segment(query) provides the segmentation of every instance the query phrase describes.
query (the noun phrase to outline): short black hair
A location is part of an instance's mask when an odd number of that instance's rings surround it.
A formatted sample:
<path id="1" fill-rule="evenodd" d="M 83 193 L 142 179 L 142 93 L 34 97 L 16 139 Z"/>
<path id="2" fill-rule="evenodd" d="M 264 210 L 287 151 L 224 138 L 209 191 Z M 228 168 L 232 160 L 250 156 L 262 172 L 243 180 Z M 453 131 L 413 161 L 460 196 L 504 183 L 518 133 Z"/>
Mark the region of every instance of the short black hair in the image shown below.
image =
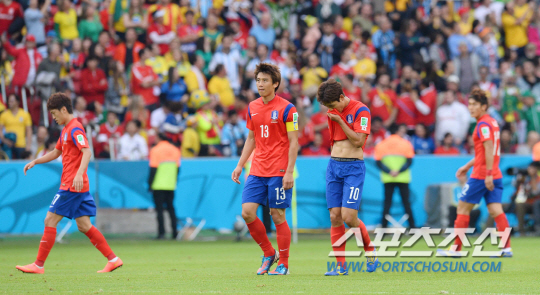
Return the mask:
<path id="1" fill-rule="evenodd" d="M 232 109 L 228 111 L 228 118 L 232 117 L 233 116 L 238 114 L 236 110 L 234 109 Z"/>
<path id="2" fill-rule="evenodd" d="M 281 83 L 281 75 L 279 67 L 275 65 L 263 62 L 257 65 L 255 71 L 255 80 L 256 80 L 259 73 L 264 73 L 270 75 L 272 80 L 272 84 L 278 82 L 278 85 L 275 89 L 276 92 Z"/>
<path id="3" fill-rule="evenodd" d="M 50 96 L 47 102 L 47 108 L 49 111 L 54 110 L 59 110 L 59 111 L 64 107 L 66 107 L 67 112 L 72 115 L 73 111 L 72 104 L 71 100 L 67 94 L 59 92 L 55 93 Z"/>
<path id="4" fill-rule="evenodd" d="M 151 47 L 147 46 L 143 48 L 138 51 L 139 58 L 143 57 L 141 56 L 144 55 L 145 52 L 150 51 L 150 52 L 152 51 Z"/>
<path id="5" fill-rule="evenodd" d="M 396 134 L 402 126 L 403 126 L 407 127 L 406 126 L 405 124 L 394 124 L 396 123 L 392 124 L 389 128 L 389 132 L 392 134 Z"/>
<path id="6" fill-rule="evenodd" d="M 484 91 L 480 89 L 476 89 L 472 91 L 469 97 L 469 99 L 472 99 L 478 102 L 482 105 L 484 105 L 488 106 L 488 100 L 486 95 Z"/>
<path id="7" fill-rule="evenodd" d="M 381 117 L 377 116 L 376 116 L 372 118 L 372 124 L 378 122 L 382 123 L 383 121 Z"/>
<path id="8" fill-rule="evenodd" d="M 188 14 L 194 16 L 194 11 L 190 9 L 191 10 L 187 10 L 184 15 L 187 16 Z"/>
<path id="9" fill-rule="evenodd" d="M 331 78 L 324 82 L 319 86 L 317 94 L 317 100 L 322 104 L 326 106 L 327 105 L 335 101 L 339 101 L 342 94 L 343 96 L 344 94 L 341 83 L 337 82 L 335 79 Z"/>

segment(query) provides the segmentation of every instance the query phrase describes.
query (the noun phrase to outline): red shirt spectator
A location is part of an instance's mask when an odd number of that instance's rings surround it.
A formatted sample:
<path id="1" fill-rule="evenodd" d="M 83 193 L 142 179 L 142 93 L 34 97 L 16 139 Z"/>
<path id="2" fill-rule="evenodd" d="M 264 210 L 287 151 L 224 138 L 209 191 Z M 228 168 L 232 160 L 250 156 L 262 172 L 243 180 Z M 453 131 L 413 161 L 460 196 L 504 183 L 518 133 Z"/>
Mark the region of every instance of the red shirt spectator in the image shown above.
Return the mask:
<path id="1" fill-rule="evenodd" d="M 396 105 L 397 99 L 397 95 L 391 88 L 385 89 L 378 86 L 368 93 L 368 97 L 370 102 L 370 109 L 372 118 L 376 117 L 380 117 L 383 121 L 387 121 L 392 113 Z"/>
<path id="2" fill-rule="evenodd" d="M 86 99 L 87 103 L 90 103 L 96 101 L 100 102 L 103 105 L 105 101 L 105 93 L 108 88 L 108 84 L 106 76 L 102 69 L 97 68 L 98 64 L 98 59 L 95 55 L 94 57 L 90 57 L 87 61 L 87 68 L 83 69 L 81 75 L 83 79 L 81 90 L 81 95 Z"/>
<path id="3" fill-rule="evenodd" d="M 321 108 L 319 112 L 312 115 L 311 120 L 312 123 L 314 127 L 315 132 L 316 132 L 320 133 L 322 137 L 322 141 L 321 145 L 322 147 L 327 149 L 331 147 L 330 132 L 328 126 L 328 117 L 326 113 L 327 112 L 327 108 L 323 106 L 321 106 Z"/>
<path id="4" fill-rule="evenodd" d="M 171 30 L 170 26 L 165 26 L 163 23 L 163 17 L 165 14 L 165 10 L 159 10 L 154 13 L 154 19 L 155 23 L 150 26 L 148 30 L 148 36 L 150 40 L 154 43 L 159 45 L 161 54 L 163 55 L 169 51 L 169 45 L 172 40 L 176 37 L 175 33 Z"/>
<path id="5" fill-rule="evenodd" d="M 159 101 L 160 88 L 159 87 L 160 83 L 158 75 L 153 71 L 152 67 L 145 65 L 145 62 L 149 57 L 151 53 L 150 50 L 145 48 L 140 51 L 141 58 L 139 62 L 133 65 L 132 69 L 131 78 L 131 85 L 133 94 L 140 95 L 143 99 L 146 106 L 157 104 Z"/>
<path id="6" fill-rule="evenodd" d="M 145 45 L 137 41 L 137 35 L 135 29 L 128 29 L 126 32 L 126 43 L 120 43 L 117 47 L 116 45 L 116 50 L 114 54 L 113 59 L 123 64 L 126 70 L 135 63 L 137 63 L 140 59 L 138 52 L 145 47 Z"/>
<path id="7" fill-rule="evenodd" d="M 106 157 L 102 153 L 103 151 L 110 152 L 109 139 L 112 138 L 120 138 L 123 133 L 121 126 L 117 122 L 117 115 L 113 112 L 107 112 L 107 121 L 100 125 L 99 133 L 98 134 L 94 145 L 95 153 L 98 157 Z"/>
<path id="8" fill-rule="evenodd" d="M 437 102 L 437 92 L 434 86 L 430 86 L 420 91 L 420 99 L 429 109 L 429 114 L 424 114 L 418 110 L 416 112 L 416 123 L 424 124 L 426 126 L 433 126 L 435 123 L 436 112 Z"/>
<path id="9" fill-rule="evenodd" d="M 299 131 L 299 136 L 298 141 L 300 146 L 302 147 L 307 146 L 313 142 L 315 135 L 314 126 L 312 122 L 308 121 Z"/>
<path id="10" fill-rule="evenodd" d="M 415 123 L 416 107 L 414 102 L 411 96 L 412 94 L 408 92 L 403 92 L 399 97 L 397 101 L 396 100 L 396 104 L 398 111 L 397 116 L 395 120 L 396 124 L 405 124 L 410 129 L 414 127 Z"/>
<path id="11" fill-rule="evenodd" d="M 196 52 L 196 42 L 198 38 L 202 35 L 203 28 L 198 25 L 193 25 L 193 18 L 194 14 L 192 10 L 188 10 L 185 14 L 185 19 L 186 19 L 184 24 L 179 26 L 177 30 L 178 36 L 180 38 L 181 46 L 181 50 L 188 53 Z"/>
<path id="12" fill-rule="evenodd" d="M 26 43 L 25 48 L 15 48 L 7 41 L 3 40 L 2 43 L 7 53 L 15 58 L 14 63 L 14 75 L 11 82 L 11 86 L 22 86 L 26 84 L 34 82 L 39 64 L 41 63 L 43 59 L 40 53 L 35 48 L 36 44 L 34 35 L 28 35 L 26 38 Z"/>
<path id="13" fill-rule="evenodd" d="M 441 155 L 459 155 L 460 153 L 460 152 L 457 148 L 452 146 L 453 147 L 451 147 L 440 146 L 435 149 L 434 154 Z"/>
<path id="14" fill-rule="evenodd" d="M 10 0 L 4 0 L 0 2 L 0 35 L 8 31 L 9 26 L 11 25 L 16 18 L 20 18 L 24 17 L 24 14 L 21 5 L 17 2 Z"/>

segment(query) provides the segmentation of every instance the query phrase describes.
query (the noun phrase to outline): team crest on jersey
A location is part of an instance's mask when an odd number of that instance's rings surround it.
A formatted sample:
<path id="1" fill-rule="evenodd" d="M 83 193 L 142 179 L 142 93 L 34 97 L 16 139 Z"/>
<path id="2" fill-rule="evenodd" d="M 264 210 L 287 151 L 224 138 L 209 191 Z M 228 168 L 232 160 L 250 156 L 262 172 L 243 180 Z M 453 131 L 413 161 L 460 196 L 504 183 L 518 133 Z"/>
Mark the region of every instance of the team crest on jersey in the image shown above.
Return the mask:
<path id="1" fill-rule="evenodd" d="M 348 123 L 351 124 L 353 123 L 353 117 L 350 113 L 346 118 Z"/>
<path id="2" fill-rule="evenodd" d="M 271 114 L 271 119 L 272 119 L 271 123 L 277 123 L 278 116 L 278 112 L 277 110 L 273 110 Z"/>

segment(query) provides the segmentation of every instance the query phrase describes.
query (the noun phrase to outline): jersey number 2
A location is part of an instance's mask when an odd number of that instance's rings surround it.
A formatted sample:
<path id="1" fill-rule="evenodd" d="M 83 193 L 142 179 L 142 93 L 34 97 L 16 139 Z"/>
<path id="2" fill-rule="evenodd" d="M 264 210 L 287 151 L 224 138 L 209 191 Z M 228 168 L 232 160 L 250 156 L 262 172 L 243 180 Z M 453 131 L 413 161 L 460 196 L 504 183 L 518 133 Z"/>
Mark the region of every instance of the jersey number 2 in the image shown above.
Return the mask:
<path id="1" fill-rule="evenodd" d="M 260 125 L 261 131 L 261 137 L 268 138 L 268 133 L 269 135 L 268 129 L 268 125 Z"/>

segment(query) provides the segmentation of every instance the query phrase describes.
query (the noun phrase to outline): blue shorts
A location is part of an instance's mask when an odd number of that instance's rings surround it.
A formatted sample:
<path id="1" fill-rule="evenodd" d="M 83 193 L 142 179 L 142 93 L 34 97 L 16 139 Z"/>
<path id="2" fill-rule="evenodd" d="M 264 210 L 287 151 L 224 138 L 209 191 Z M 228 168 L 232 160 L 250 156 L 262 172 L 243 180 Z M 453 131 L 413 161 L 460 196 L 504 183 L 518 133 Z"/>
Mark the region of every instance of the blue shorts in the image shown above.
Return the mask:
<path id="1" fill-rule="evenodd" d="M 54 197 L 48 211 L 71 219 L 77 218 L 83 216 L 96 216 L 96 206 L 92 197 L 89 192 L 80 193 L 78 192 L 73 192 L 66 190 L 59 190 Z"/>
<path id="2" fill-rule="evenodd" d="M 283 177 L 261 177 L 249 175 L 242 193 L 242 204 L 247 203 L 257 203 L 266 206 L 268 200 L 269 208 L 281 208 L 279 209 L 289 208 L 292 200 L 292 189 L 284 190 L 282 182 Z"/>
<path id="3" fill-rule="evenodd" d="M 327 167 L 326 178 L 327 184 L 326 189 L 327 208 L 344 207 L 359 210 L 366 170 L 364 161 L 360 160 L 347 162 L 338 161 L 331 159 Z"/>
<path id="4" fill-rule="evenodd" d="M 494 186 L 494 190 L 490 191 L 486 188 L 484 179 L 479 179 L 469 178 L 466 184 L 463 188 L 459 200 L 462 201 L 473 204 L 478 204 L 484 196 L 486 204 L 495 203 L 501 203 L 502 199 L 502 195 L 503 189 L 502 179 L 493 179 Z"/>

